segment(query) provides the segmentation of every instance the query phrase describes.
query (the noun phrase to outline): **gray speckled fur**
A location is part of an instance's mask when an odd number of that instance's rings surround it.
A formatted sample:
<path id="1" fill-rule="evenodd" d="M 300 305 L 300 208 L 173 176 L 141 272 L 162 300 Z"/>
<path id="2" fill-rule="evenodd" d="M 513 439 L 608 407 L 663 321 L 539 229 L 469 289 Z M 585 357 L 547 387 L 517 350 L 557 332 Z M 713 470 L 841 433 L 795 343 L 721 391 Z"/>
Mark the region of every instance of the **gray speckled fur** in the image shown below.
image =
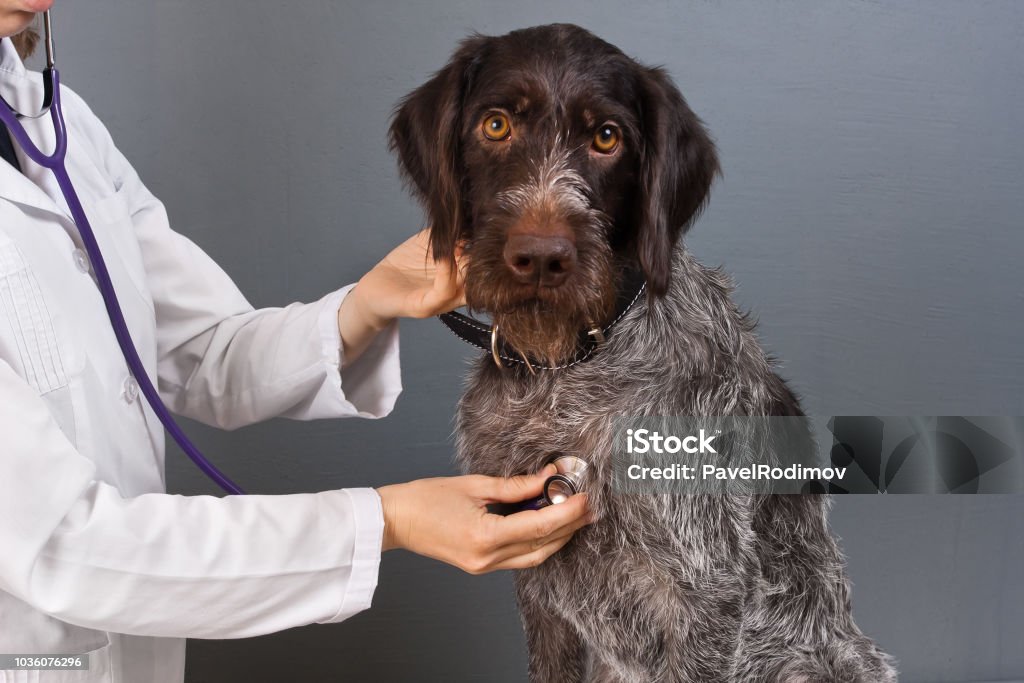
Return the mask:
<path id="1" fill-rule="evenodd" d="M 680 245 L 675 258 L 669 294 L 652 302 L 643 296 L 615 328 L 606 346 L 589 361 L 561 371 L 530 374 L 520 368 L 501 370 L 483 355 L 471 375 L 457 418 L 458 459 L 466 471 L 501 476 L 538 470 L 553 451 L 581 455 L 593 465 L 587 488 L 599 521 L 579 532 L 567 546 L 539 568 L 517 572 L 516 585 L 530 652 L 530 675 L 533 682 L 617 681 L 641 683 L 699 681 L 822 683 L 885 682 L 897 680 L 889 659 L 853 624 L 842 556 L 826 525 L 827 499 L 822 496 L 626 496 L 611 493 L 611 425 L 615 415 L 766 415 L 793 399 L 757 342 L 751 322 L 730 302 L 731 284 L 723 273 L 700 266 Z"/>

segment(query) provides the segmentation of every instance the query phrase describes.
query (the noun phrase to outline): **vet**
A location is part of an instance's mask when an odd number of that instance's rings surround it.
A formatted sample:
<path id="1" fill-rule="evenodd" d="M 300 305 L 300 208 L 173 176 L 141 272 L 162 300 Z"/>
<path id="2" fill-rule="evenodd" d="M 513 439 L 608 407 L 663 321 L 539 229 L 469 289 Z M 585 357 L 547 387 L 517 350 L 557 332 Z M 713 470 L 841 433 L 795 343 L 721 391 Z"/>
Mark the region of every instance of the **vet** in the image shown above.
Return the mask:
<path id="1" fill-rule="evenodd" d="M 0 94 L 19 143 L 0 128 L 0 466 L 0 653 L 62 655 L 89 653 L 87 672 L 5 672 L 6 680 L 145 681 L 182 681 L 185 637 L 224 638 L 252 636 L 310 623 L 340 621 L 370 606 L 382 550 L 400 546 L 474 572 L 536 565 L 562 546 L 585 519 L 585 495 L 549 508 L 502 517 L 485 513 L 486 502 L 522 500 L 539 494 L 548 472 L 510 479 L 475 476 L 424 480 L 374 489 L 346 489 L 290 496 L 183 497 L 164 494 L 164 432 L 153 410 L 139 395 L 141 380 L 118 346 L 98 284 L 100 263 L 88 255 L 76 214 L 87 216 L 113 286 L 143 370 L 173 412 L 229 429 L 269 418 L 381 417 L 390 412 L 400 390 L 397 317 L 426 317 L 456 307 L 464 297 L 459 265 L 432 265 L 424 233 L 407 240 L 354 285 L 329 293 L 317 302 L 255 311 L 227 276 L 199 247 L 170 228 L 164 206 L 149 192 L 102 124 L 76 94 L 58 85 L 54 105 L 62 101 L 67 130 L 53 126 L 49 116 L 32 117 L 48 99 L 40 74 L 27 71 L 21 61 L 39 39 L 31 24 L 51 4 L 46 0 L 0 0 Z M 47 150 L 66 135 L 64 174 L 40 164 L 30 149 Z M 81 200 L 81 213 L 69 207 L 68 196 Z"/>

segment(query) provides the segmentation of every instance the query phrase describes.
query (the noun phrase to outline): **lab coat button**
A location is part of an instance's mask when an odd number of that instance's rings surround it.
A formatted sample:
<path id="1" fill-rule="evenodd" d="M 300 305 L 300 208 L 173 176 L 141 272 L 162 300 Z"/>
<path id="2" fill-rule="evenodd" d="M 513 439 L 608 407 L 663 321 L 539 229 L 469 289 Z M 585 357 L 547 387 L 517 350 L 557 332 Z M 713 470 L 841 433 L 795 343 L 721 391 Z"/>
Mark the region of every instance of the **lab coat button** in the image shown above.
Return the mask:
<path id="1" fill-rule="evenodd" d="M 88 273 L 90 269 L 89 261 L 86 253 L 80 249 L 75 249 L 73 252 L 73 259 L 78 270 L 83 273 Z"/>
<path id="2" fill-rule="evenodd" d="M 128 403 L 133 403 L 138 396 L 139 390 L 138 384 L 134 377 L 129 375 L 124 381 L 123 390 L 123 398 Z"/>

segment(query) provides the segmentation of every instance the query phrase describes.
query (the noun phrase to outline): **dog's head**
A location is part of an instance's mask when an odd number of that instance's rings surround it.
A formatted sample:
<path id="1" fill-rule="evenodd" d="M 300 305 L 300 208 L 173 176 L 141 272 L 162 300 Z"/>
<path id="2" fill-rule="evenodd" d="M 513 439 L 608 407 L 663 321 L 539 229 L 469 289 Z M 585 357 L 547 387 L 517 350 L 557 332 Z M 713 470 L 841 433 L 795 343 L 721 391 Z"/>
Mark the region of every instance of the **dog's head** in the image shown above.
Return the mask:
<path id="1" fill-rule="evenodd" d="M 673 247 L 703 206 L 718 168 L 717 154 L 705 128 L 662 69 L 645 67 L 587 31 L 573 25 L 551 25 L 516 31 L 500 37 L 474 36 L 464 41 L 446 66 L 400 103 L 389 132 L 403 171 L 428 208 L 433 252 L 437 259 L 453 259 L 457 243 L 466 243 L 469 257 L 465 291 L 470 309 L 489 311 L 508 344 L 536 358 L 558 360 L 571 355 L 583 326 L 606 323 L 614 308 L 616 283 L 625 265 L 642 267 L 652 296 L 663 296 L 669 285 Z"/>

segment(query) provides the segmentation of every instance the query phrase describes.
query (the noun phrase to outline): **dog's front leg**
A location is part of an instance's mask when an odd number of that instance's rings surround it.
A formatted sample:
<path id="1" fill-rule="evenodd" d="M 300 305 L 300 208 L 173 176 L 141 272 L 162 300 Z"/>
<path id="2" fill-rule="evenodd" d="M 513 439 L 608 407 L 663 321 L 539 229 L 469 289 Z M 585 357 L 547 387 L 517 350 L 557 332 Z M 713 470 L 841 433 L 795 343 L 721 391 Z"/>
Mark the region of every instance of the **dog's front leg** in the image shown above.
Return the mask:
<path id="1" fill-rule="evenodd" d="M 849 589 L 842 556 L 826 524 L 827 499 L 819 495 L 772 495 L 761 499 L 754 521 L 763 584 L 760 602 L 745 615 L 744 633 L 737 658 L 734 681 L 745 683 L 890 683 L 897 681 L 896 672 L 889 657 L 861 632 L 852 619 Z"/>
<path id="2" fill-rule="evenodd" d="M 529 674 L 531 683 L 582 683 L 585 669 L 585 651 L 579 636 L 569 623 L 554 613 L 544 595 L 543 582 L 537 570 L 523 570 L 516 574 L 517 599 L 526 636 L 529 656 Z"/>

